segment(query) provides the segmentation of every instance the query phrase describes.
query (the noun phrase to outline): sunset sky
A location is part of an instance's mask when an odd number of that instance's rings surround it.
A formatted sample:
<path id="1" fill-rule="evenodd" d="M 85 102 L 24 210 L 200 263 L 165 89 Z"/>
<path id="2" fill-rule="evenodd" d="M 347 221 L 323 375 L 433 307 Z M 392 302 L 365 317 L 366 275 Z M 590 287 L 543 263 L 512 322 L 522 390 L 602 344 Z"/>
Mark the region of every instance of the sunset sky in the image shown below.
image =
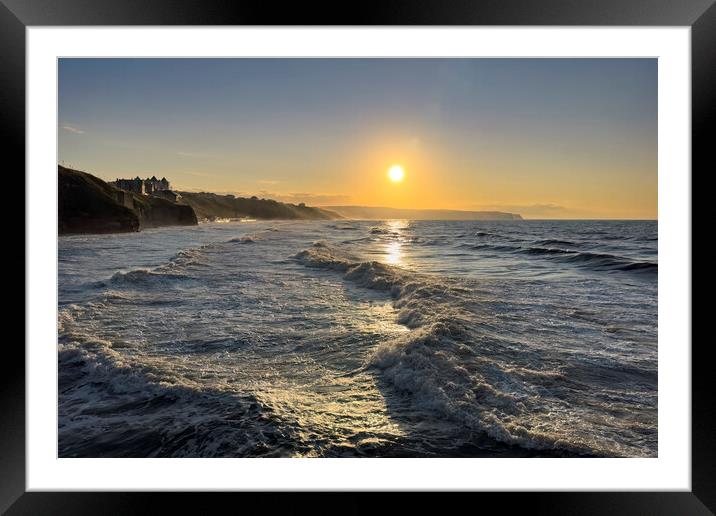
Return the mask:
<path id="1" fill-rule="evenodd" d="M 260 196 L 313 205 L 350 205 L 512 211 L 529 218 L 657 218 L 657 59 L 59 59 L 59 162 L 104 178 L 166 176 L 175 189 Z M 387 170 L 397 164 L 405 171 L 402 180 L 390 181 Z"/>

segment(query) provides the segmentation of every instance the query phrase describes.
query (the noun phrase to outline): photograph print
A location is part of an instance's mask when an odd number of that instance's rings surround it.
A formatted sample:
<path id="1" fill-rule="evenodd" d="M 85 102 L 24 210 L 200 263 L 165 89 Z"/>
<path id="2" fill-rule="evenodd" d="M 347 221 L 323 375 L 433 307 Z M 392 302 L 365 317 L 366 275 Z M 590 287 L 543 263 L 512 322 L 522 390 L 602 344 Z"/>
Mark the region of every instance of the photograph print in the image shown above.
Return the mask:
<path id="1" fill-rule="evenodd" d="M 353 457 L 558 457 L 658 457 L 657 270 L 657 58 L 62 58 L 58 60 L 58 351 L 58 457 Z"/>

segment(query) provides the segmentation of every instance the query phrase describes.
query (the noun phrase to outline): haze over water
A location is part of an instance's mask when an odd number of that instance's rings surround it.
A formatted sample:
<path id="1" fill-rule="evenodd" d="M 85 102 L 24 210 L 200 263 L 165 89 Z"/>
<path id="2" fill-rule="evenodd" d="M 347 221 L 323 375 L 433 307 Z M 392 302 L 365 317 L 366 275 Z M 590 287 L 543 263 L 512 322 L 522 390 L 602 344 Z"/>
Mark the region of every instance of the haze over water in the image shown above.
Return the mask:
<path id="1" fill-rule="evenodd" d="M 59 238 L 59 456 L 582 456 L 657 456 L 657 223 L 652 221 L 338 221 L 322 222 L 205 223 L 195 227 L 153 229 L 131 234 L 70 236 Z"/>

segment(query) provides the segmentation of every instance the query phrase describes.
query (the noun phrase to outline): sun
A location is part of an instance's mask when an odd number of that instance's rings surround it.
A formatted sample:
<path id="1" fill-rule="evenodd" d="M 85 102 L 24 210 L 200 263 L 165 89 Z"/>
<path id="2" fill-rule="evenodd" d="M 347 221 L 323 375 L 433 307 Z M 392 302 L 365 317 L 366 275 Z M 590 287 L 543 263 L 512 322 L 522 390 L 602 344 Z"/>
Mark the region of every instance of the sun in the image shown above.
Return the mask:
<path id="1" fill-rule="evenodd" d="M 392 165 L 388 171 L 388 175 L 389 179 L 393 182 L 401 182 L 404 178 L 405 173 L 403 167 L 399 165 Z"/>

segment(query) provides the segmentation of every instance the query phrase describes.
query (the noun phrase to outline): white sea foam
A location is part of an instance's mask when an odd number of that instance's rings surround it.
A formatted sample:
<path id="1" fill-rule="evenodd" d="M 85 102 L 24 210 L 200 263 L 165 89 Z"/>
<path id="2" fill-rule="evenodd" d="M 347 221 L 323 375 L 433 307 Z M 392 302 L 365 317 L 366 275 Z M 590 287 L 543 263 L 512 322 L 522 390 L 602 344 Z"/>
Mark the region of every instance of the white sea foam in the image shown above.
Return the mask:
<path id="1" fill-rule="evenodd" d="M 395 300 L 399 321 L 413 330 L 396 339 L 379 344 L 366 364 L 380 371 L 382 379 L 389 382 L 400 391 L 410 393 L 421 408 L 433 410 L 459 423 L 505 443 L 533 449 L 562 450 L 578 454 L 616 456 L 650 455 L 649 450 L 624 444 L 614 438 L 620 434 L 643 430 L 638 424 L 626 428 L 615 425 L 601 434 L 588 420 L 596 415 L 588 409 L 559 396 L 546 396 L 565 375 L 559 370 L 542 369 L 529 357 L 513 353 L 509 360 L 494 351 L 502 347 L 499 342 L 492 342 L 480 328 L 483 317 L 468 308 L 476 302 L 466 286 L 435 277 L 420 275 L 375 261 L 361 262 L 330 249 L 326 242 L 316 242 L 314 246 L 297 254 L 296 258 L 306 265 L 343 272 L 345 279 L 367 288 L 388 291 Z"/>
<path id="2" fill-rule="evenodd" d="M 255 235 L 243 235 L 243 236 L 232 238 L 228 241 L 232 243 L 236 243 L 249 244 L 255 243 L 260 239 Z"/>

